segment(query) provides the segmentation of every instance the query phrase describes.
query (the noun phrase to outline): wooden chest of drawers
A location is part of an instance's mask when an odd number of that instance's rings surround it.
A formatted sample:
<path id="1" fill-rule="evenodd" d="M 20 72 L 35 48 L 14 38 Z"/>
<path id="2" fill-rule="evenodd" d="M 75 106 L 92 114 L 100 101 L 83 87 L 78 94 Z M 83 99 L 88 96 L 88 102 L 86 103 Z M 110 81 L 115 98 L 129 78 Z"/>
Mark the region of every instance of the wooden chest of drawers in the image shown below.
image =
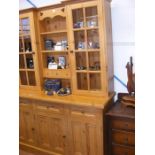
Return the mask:
<path id="1" fill-rule="evenodd" d="M 106 138 L 107 142 L 107 147 L 106 145 L 107 151 L 106 155 L 135 155 L 135 112 L 134 108 L 130 107 L 127 107 L 123 105 L 117 101 L 106 114 L 106 122 L 107 124 L 106 133 L 108 133 Z"/>

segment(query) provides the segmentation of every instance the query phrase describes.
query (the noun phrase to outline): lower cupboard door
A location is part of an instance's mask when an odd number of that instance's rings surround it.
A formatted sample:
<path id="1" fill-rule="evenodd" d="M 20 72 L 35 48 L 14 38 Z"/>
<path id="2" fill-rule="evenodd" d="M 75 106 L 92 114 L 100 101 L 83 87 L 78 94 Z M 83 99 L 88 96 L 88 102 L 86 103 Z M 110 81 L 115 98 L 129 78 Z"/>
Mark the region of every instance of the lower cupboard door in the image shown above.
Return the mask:
<path id="1" fill-rule="evenodd" d="M 100 146 L 97 134 L 97 129 L 95 125 L 92 125 L 79 122 L 73 121 L 71 127 L 72 125 L 72 151 L 73 151 L 72 155 L 101 155 L 101 151 L 99 151 Z"/>
<path id="2" fill-rule="evenodd" d="M 52 149 L 52 151 L 62 155 L 68 155 L 67 152 L 67 135 L 65 129 L 65 122 L 63 118 L 50 118 L 50 138 L 51 136 L 50 140 Z"/>
<path id="3" fill-rule="evenodd" d="M 44 149 L 48 150 L 54 154 L 59 155 L 67 155 L 66 147 L 67 147 L 66 143 L 66 139 L 65 128 L 64 119 L 56 117 L 51 117 L 38 115 L 37 118 L 38 129 L 38 133 L 39 137 L 38 136 L 39 142 L 39 147 L 43 148 Z"/>

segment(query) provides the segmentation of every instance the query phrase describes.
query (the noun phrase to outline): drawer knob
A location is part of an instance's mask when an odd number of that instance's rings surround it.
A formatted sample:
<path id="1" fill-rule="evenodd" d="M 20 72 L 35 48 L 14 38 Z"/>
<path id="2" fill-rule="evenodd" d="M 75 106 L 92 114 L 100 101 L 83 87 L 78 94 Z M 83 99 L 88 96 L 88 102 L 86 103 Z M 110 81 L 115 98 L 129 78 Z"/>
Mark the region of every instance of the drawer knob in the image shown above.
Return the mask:
<path id="1" fill-rule="evenodd" d="M 66 137 L 66 135 L 61 136 L 65 139 Z"/>
<path id="2" fill-rule="evenodd" d="M 128 155 L 128 152 L 125 152 L 124 155 Z"/>
<path id="3" fill-rule="evenodd" d="M 125 123 L 125 127 L 128 127 L 128 123 Z"/>
<path id="4" fill-rule="evenodd" d="M 124 142 L 126 143 L 124 144 L 128 144 L 128 138 L 125 138 Z"/>

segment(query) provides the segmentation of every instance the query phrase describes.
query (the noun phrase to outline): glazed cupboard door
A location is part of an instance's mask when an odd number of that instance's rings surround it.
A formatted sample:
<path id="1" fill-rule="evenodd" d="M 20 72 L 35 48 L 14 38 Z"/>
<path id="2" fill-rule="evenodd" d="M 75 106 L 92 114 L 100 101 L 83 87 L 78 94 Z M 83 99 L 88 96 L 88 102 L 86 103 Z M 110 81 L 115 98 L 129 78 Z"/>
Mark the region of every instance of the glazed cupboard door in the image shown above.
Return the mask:
<path id="1" fill-rule="evenodd" d="M 95 94 L 96 95 L 104 95 L 105 91 L 105 81 L 106 79 L 104 75 L 105 75 L 104 64 L 104 57 L 102 41 L 100 33 L 101 24 L 99 18 L 100 20 L 100 14 L 99 3 L 94 1 L 92 2 L 86 2 L 68 6 L 68 19 L 70 27 L 70 45 L 69 45 L 71 53 L 72 71 L 73 75 L 73 91 L 78 94 L 82 94 L 91 95 Z"/>
<path id="2" fill-rule="evenodd" d="M 26 88 L 33 89 L 37 89 L 39 84 L 38 74 L 37 55 L 37 51 L 35 33 L 34 16 L 33 12 L 28 12 L 30 13 L 26 13 L 20 14 L 19 23 L 19 70 L 20 84 L 20 88 Z"/>
<path id="3" fill-rule="evenodd" d="M 65 119 L 62 113 L 61 114 L 61 109 L 53 107 L 39 106 L 37 106 L 36 115 L 37 127 L 38 141 L 38 146 L 43 149 L 47 150 L 54 155 L 68 155 L 67 151 L 67 147 L 66 142 L 67 144 L 66 135 L 66 128 Z"/>
<path id="4" fill-rule="evenodd" d="M 23 142 L 31 145 L 35 145 L 36 140 L 35 125 L 34 120 L 34 116 L 32 108 L 32 105 L 31 105 L 24 103 L 20 103 L 19 118 L 19 134 L 20 142 Z"/>

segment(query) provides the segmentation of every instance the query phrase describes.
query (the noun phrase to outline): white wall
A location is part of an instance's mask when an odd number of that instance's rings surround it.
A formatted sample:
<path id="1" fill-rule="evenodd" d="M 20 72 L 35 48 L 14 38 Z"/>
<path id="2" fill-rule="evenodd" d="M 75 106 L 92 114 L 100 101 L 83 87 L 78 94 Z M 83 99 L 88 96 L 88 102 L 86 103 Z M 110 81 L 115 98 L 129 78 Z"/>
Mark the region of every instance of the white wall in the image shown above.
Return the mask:
<path id="1" fill-rule="evenodd" d="M 113 37 L 113 41 L 114 61 L 114 74 L 122 81 L 126 84 L 127 82 L 127 72 L 125 67 L 128 61 L 129 61 L 129 57 L 132 56 L 133 58 L 133 63 L 135 60 L 134 52 L 135 48 L 135 31 L 134 33 L 135 27 L 135 5 L 134 7 L 135 0 L 113 0 L 111 4 L 112 16 L 112 23 Z M 119 82 L 115 79 L 114 83 L 115 85 L 115 91 L 118 92 L 127 92 L 127 89 Z"/>
<path id="2" fill-rule="evenodd" d="M 113 37 L 113 41 L 114 61 L 114 73 L 122 82 L 126 84 L 127 82 L 127 72 L 125 67 L 128 61 L 130 56 L 133 56 L 133 62 L 135 59 L 134 53 L 135 47 L 135 42 L 134 38 L 135 32 L 134 33 L 135 19 L 135 4 L 134 6 L 135 0 L 112 0 L 111 6 L 112 14 L 112 21 Z M 62 0 L 30 0 L 38 7 L 44 6 L 58 3 Z M 127 92 L 127 89 L 119 82 L 115 79 L 114 83 L 115 85 L 115 91 L 118 92 Z M 19 7 L 21 9 L 29 8 L 32 6 L 25 0 L 20 0 Z"/>

